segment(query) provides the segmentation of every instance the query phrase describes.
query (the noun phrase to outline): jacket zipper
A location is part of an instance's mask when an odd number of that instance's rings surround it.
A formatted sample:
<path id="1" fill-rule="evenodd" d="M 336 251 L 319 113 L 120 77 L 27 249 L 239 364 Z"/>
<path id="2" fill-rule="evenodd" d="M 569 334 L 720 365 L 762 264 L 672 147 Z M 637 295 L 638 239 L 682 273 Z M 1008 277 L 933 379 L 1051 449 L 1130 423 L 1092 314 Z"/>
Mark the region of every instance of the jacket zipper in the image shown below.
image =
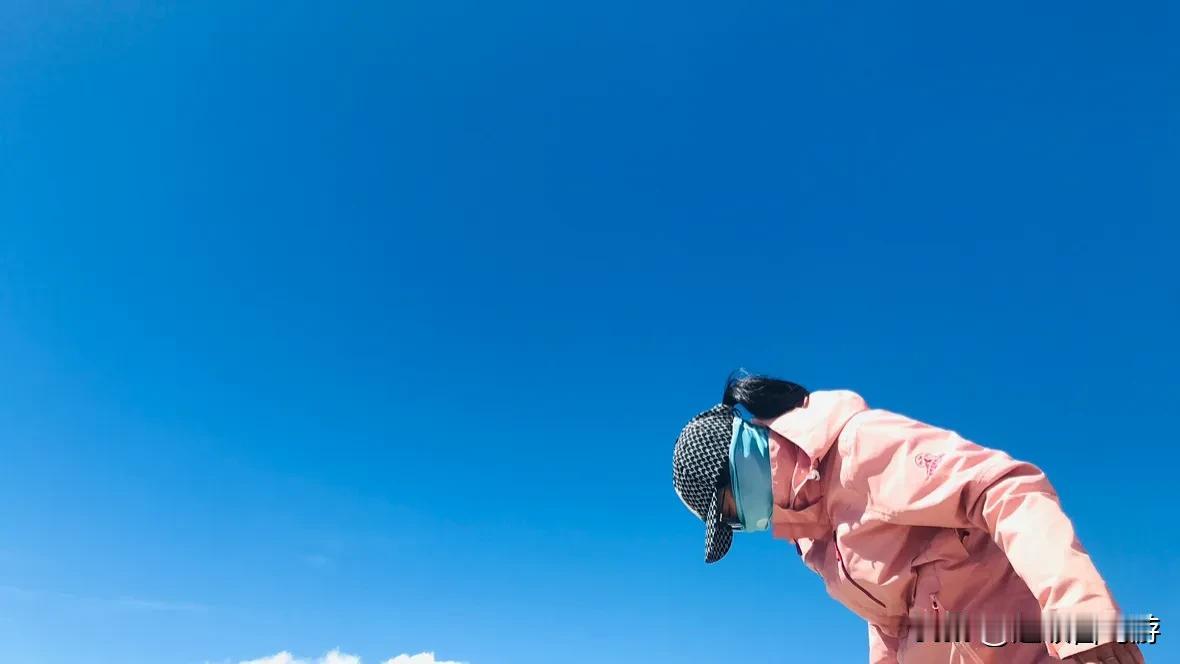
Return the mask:
<path id="1" fill-rule="evenodd" d="M 874 596 L 856 581 L 851 576 L 844 562 L 836 537 L 837 533 L 833 530 L 833 544 L 838 562 L 847 580 L 870 599 L 882 608 L 886 608 L 885 604 Z"/>

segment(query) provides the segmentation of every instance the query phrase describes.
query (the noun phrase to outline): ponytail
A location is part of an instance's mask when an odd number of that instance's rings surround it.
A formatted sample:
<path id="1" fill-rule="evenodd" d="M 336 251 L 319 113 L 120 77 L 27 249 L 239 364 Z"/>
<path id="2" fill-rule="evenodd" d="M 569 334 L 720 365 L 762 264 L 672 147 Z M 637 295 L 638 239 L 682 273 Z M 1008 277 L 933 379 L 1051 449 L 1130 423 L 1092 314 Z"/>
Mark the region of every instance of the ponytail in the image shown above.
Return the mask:
<path id="1" fill-rule="evenodd" d="M 765 376 L 744 374 L 744 372 L 734 372 L 727 381 L 722 403 L 730 406 L 741 405 L 758 419 L 771 419 L 787 412 L 800 405 L 809 394 L 806 388 L 794 383 Z"/>

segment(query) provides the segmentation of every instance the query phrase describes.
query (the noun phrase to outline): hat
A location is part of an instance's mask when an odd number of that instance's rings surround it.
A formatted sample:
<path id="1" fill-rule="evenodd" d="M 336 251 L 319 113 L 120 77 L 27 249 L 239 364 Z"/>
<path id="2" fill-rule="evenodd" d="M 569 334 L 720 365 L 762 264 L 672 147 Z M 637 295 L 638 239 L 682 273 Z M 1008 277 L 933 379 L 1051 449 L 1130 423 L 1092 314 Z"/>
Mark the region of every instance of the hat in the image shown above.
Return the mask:
<path id="1" fill-rule="evenodd" d="M 675 492 L 688 509 L 705 523 L 705 563 L 713 563 L 722 558 L 731 547 L 733 530 L 723 517 L 719 486 L 724 486 L 723 473 L 727 470 L 733 422 L 736 413 L 733 407 L 720 404 L 694 416 L 683 429 L 676 442 L 673 458 L 673 478 Z"/>

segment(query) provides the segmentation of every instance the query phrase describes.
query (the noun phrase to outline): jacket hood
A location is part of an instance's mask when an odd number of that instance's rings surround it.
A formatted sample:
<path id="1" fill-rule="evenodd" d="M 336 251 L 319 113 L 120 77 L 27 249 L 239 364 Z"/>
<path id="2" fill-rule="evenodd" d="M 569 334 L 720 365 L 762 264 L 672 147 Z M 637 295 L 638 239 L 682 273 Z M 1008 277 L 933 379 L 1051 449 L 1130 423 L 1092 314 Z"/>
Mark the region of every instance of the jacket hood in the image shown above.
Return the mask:
<path id="1" fill-rule="evenodd" d="M 792 443 L 811 459 L 818 462 L 836 440 L 848 420 L 858 413 L 869 409 L 864 399 L 854 392 L 847 390 L 813 391 L 801 405 L 773 419 L 757 421 Z"/>
<path id="2" fill-rule="evenodd" d="M 772 491 L 775 509 L 772 515 L 773 533 L 776 537 L 794 540 L 805 537 L 814 538 L 827 531 L 828 526 L 819 497 L 809 490 L 807 499 L 800 501 L 800 491 L 808 481 L 818 479 L 818 466 L 838 438 L 845 425 L 853 416 L 868 409 L 866 402 L 856 393 L 847 390 L 813 391 L 801 405 L 773 419 L 755 421 L 771 430 L 769 445 Z"/>

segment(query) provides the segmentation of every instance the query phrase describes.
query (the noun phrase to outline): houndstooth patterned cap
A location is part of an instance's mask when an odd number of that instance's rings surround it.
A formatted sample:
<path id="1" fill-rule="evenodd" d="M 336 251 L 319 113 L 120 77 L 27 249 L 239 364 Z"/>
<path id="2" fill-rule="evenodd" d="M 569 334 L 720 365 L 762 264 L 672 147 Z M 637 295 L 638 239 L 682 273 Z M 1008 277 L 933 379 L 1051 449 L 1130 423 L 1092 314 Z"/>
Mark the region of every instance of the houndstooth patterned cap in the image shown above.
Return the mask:
<path id="1" fill-rule="evenodd" d="M 723 472 L 727 469 L 733 419 L 736 413 L 731 406 L 718 405 L 694 416 L 683 429 L 676 442 L 673 457 L 673 479 L 675 492 L 687 508 L 706 524 L 705 563 L 713 563 L 722 558 L 731 547 L 733 530 L 723 519 L 718 488 Z"/>

